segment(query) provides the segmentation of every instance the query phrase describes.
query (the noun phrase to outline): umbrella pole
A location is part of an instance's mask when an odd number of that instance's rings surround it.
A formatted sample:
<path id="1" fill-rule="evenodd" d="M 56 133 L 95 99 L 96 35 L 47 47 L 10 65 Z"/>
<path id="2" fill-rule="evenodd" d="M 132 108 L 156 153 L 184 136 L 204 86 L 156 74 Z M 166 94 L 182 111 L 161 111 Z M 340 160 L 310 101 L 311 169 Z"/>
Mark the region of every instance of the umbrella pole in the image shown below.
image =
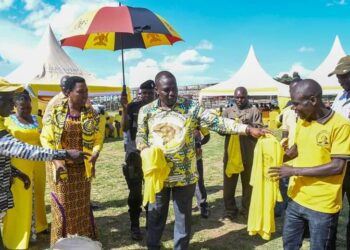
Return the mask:
<path id="1" fill-rule="evenodd" d="M 123 35 L 122 32 L 120 36 L 121 38 L 121 49 L 122 65 L 122 73 L 123 89 L 122 94 L 126 94 L 126 90 L 125 77 L 124 62 L 124 54 L 123 50 L 124 52 L 123 39 Z M 119 6 L 121 6 L 121 2 L 119 2 Z"/>
<path id="2" fill-rule="evenodd" d="M 123 87 L 122 94 L 126 95 L 126 90 L 125 77 L 124 62 L 124 55 L 123 50 L 124 52 L 123 46 L 124 48 L 123 43 L 123 36 L 121 33 L 121 49 L 122 65 L 122 75 Z"/>
<path id="3" fill-rule="evenodd" d="M 123 45 L 123 39 L 121 34 L 121 49 L 122 65 L 122 73 L 123 85 L 124 88 L 125 84 L 125 77 L 124 62 L 124 55 L 123 50 L 124 52 Z"/>

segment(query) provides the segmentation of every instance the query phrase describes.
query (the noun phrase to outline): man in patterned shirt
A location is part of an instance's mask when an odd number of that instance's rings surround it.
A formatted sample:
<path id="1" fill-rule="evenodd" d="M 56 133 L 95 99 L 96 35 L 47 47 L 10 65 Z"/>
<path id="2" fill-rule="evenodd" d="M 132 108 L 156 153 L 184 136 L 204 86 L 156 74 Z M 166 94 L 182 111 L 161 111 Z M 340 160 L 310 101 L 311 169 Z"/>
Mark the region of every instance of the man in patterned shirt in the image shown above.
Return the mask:
<path id="1" fill-rule="evenodd" d="M 24 143 L 16 139 L 9 134 L 8 133 L 4 125 L 4 118 L 10 115 L 14 107 L 14 103 L 13 99 L 15 91 L 19 91 L 23 89 L 20 85 L 11 85 L 4 81 L 0 80 L 0 218 L 4 215 L 6 211 L 14 206 L 11 190 L 11 178 L 18 175 L 21 179 L 26 181 L 25 186 L 30 185 L 25 175 L 16 171 L 13 171 L 10 163 L 11 157 L 32 160 L 44 161 L 53 160 L 62 160 L 67 158 L 76 159 L 80 159 L 84 156 L 83 152 L 76 150 L 52 150 L 39 147 Z M 4 249 L 1 236 L 0 234 L 0 249 Z M 58 169 L 57 174 L 62 170 Z"/>
<path id="2" fill-rule="evenodd" d="M 155 79 L 156 89 L 159 98 L 151 103 L 141 108 L 139 112 L 138 123 L 138 131 L 136 139 L 137 149 L 142 150 L 150 146 L 160 147 L 164 152 L 167 163 L 171 170 L 164 187 L 162 191 L 156 194 L 156 202 L 148 205 L 148 236 L 147 243 L 148 249 L 160 249 L 160 241 L 166 222 L 170 198 L 171 194 L 173 199 L 175 216 L 174 239 L 174 249 L 188 249 L 190 237 L 191 225 L 191 221 L 192 201 L 198 176 L 196 169 L 196 157 L 195 150 L 194 129 L 201 127 L 206 127 L 211 130 L 224 134 L 247 134 L 255 137 L 259 137 L 268 131 L 258 128 L 253 128 L 247 125 L 240 124 L 232 120 L 220 117 L 201 107 L 198 103 L 188 99 L 178 97 L 178 91 L 176 79 L 174 75 L 167 71 L 162 71 L 157 74 Z"/>

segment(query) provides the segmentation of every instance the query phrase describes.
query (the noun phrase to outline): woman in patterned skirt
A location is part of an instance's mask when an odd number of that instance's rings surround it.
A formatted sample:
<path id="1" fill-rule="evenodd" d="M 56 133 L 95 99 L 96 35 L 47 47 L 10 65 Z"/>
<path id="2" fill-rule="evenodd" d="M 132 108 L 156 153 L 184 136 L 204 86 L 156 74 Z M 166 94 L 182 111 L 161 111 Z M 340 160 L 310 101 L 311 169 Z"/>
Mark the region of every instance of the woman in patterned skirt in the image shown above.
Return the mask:
<path id="1" fill-rule="evenodd" d="M 51 236 L 51 245 L 53 245 L 57 240 L 70 234 L 76 234 L 94 239 L 96 238 L 96 231 L 93 214 L 90 205 L 91 178 L 94 176 L 95 163 L 101 149 L 102 141 L 102 137 L 98 130 L 99 126 L 99 117 L 97 113 L 93 111 L 92 106 L 86 107 L 86 103 L 88 96 L 88 90 L 84 79 L 80 77 L 74 76 L 67 79 L 66 83 L 68 99 L 53 108 L 50 120 L 45 123 L 42 131 L 41 138 L 42 146 L 54 149 L 79 149 L 88 154 L 88 158 L 80 162 L 64 161 L 52 161 L 47 170 L 48 174 L 49 185 L 51 190 L 51 209 L 52 213 Z"/>

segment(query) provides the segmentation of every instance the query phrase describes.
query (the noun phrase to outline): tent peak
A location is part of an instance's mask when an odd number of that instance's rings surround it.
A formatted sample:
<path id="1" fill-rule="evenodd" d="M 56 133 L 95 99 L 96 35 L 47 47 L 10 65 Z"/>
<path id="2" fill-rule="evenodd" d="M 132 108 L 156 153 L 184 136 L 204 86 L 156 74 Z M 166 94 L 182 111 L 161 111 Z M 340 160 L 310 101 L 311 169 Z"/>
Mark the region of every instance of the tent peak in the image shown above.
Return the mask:
<path id="1" fill-rule="evenodd" d="M 342 57 L 346 56 L 346 54 L 341 44 L 341 42 L 338 35 L 336 35 L 332 46 L 328 54 L 321 64 L 307 77 L 316 80 L 322 87 L 326 89 L 323 94 L 336 94 L 339 90 L 340 86 L 336 77 L 335 76 L 329 77 L 328 76 L 329 73 L 333 71 L 336 66 L 338 62 Z"/>
<path id="2" fill-rule="evenodd" d="M 48 26 L 36 48 L 31 52 L 31 57 L 27 58 L 24 62 L 7 76 L 5 77 L 10 81 L 16 83 L 26 83 L 55 84 L 59 83 L 62 76 L 67 75 L 76 75 L 84 77 L 87 82 L 92 82 L 96 83 L 97 79 L 91 74 L 85 71 L 75 64 L 62 48 L 55 36 L 53 31 L 50 26 Z"/>

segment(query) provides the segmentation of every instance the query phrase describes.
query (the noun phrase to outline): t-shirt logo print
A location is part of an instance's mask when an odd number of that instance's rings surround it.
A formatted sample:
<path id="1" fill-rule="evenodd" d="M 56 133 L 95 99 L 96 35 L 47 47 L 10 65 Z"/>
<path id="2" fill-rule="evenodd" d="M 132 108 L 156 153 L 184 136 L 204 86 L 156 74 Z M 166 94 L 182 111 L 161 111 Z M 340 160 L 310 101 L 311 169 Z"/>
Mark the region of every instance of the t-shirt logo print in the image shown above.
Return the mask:
<path id="1" fill-rule="evenodd" d="M 165 145 L 174 139 L 176 135 L 180 133 L 181 132 L 181 128 L 173 124 L 166 123 L 162 123 L 157 125 L 154 127 L 154 132 L 156 132 L 163 140 L 163 145 Z"/>
<path id="2" fill-rule="evenodd" d="M 324 130 L 320 132 L 319 132 L 316 137 L 317 145 L 323 147 L 328 147 L 330 143 L 330 139 L 329 139 L 330 137 L 329 132 L 325 130 Z"/>

